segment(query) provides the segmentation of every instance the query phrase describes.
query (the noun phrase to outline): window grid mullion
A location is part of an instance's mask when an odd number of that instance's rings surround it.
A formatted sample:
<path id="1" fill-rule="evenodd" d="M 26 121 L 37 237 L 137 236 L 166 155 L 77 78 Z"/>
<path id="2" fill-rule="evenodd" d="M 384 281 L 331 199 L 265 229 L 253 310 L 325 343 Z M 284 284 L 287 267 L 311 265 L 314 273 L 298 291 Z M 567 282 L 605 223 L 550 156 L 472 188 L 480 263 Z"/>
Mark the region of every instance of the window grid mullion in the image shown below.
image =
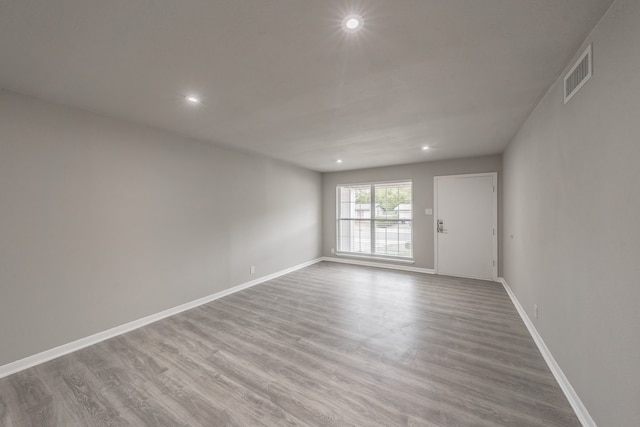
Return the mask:
<path id="1" fill-rule="evenodd" d="M 375 185 L 371 184 L 370 188 L 370 192 L 371 196 L 370 197 L 371 201 L 370 202 L 371 206 L 370 215 L 371 218 L 370 223 L 370 239 L 371 253 L 372 255 L 376 253 L 375 248 L 375 244 L 376 240 L 375 231 Z"/>

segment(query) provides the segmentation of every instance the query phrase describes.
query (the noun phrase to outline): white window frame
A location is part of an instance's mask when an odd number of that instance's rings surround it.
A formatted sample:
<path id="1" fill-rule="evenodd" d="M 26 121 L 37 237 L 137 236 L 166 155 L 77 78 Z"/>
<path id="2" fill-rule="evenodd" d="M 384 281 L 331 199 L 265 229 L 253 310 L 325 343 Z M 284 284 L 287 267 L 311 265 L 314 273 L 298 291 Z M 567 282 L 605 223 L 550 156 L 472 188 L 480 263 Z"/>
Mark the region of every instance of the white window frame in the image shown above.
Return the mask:
<path id="1" fill-rule="evenodd" d="M 335 238 L 335 247 L 336 255 L 362 258 L 381 259 L 391 260 L 399 262 L 405 262 L 414 263 L 414 236 L 413 232 L 414 210 L 414 187 L 412 179 L 401 179 L 397 180 L 368 182 L 361 182 L 336 185 L 336 195 Z M 410 183 L 411 187 L 411 220 L 409 221 L 411 234 L 411 257 L 375 254 L 375 186 L 378 185 L 397 184 L 395 183 Z M 371 237 L 371 253 L 351 252 L 341 251 L 339 247 L 340 233 L 340 220 L 354 220 L 358 218 L 340 218 L 340 205 L 340 187 L 354 187 L 356 186 L 371 186 L 371 212 L 370 225 L 371 229 L 370 233 Z M 400 217 L 396 221 L 400 222 Z"/>

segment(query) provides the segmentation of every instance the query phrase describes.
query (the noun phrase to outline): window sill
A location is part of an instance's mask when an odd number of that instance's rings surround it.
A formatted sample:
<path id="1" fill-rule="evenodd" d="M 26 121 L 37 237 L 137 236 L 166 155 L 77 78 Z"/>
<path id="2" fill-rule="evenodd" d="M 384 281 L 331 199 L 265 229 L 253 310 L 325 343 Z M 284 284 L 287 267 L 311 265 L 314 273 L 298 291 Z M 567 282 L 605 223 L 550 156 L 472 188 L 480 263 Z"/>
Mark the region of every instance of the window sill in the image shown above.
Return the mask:
<path id="1" fill-rule="evenodd" d="M 351 258 L 365 260 L 379 261 L 383 261 L 402 264 L 415 264 L 414 258 L 398 258 L 381 256 L 369 255 L 364 255 L 356 254 L 341 252 L 336 252 L 334 255 L 338 257 L 347 258 Z"/>

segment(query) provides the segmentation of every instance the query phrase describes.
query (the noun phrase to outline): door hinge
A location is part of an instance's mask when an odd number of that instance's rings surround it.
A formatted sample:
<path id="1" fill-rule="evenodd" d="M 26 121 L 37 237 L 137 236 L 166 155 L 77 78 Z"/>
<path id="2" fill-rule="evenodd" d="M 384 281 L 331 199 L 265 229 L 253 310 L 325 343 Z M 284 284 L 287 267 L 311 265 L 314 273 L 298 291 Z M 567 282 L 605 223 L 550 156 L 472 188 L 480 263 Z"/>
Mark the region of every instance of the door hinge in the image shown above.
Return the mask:
<path id="1" fill-rule="evenodd" d="M 493 234 L 495 237 L 495 227 L 493 230 Z"/>
<path id="2" fill-rule="evenodd" d="M 495 260 L 493 260 L 493 267 L 495 267 Z"/>
<path id="3" fill-rule="evenodd" d="M 496 187 L 495 189 L 495 184 L 493 187 L 493 191 L 495 194 Z"/>

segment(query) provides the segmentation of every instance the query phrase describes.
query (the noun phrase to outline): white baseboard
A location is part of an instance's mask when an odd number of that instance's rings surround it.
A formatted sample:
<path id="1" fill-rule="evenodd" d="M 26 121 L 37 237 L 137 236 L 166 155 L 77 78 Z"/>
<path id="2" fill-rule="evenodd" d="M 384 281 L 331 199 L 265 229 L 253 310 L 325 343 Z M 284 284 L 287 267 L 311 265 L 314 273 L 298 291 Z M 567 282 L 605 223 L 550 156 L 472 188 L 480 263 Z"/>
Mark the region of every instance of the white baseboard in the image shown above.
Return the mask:
<path id="1" fill-rule="evenodd" d="M 430 269 L 415 267 L 407 265 L 387 263 L 382 262 L 368 261 L 358 259 L 348 258 L 324 257 L 320 259 L 324 261 L 357 265 L 381 268 L 423 273 L 430 274 L 434 274 L 434 270 Z"/>
<path id="2" fill-rule="evenodd" d="M 194 300 L 119 326 L 77 340 L 13 362 L 0 366 L 0 378 L 5 377 L 37 365 L 114 337 L 131 331 L 157 321 L 237 292 L 322 261 L 321 257 L 313 260 L 279 271 L 210 295 Z"/>
<path id="3" fill-rule="evenodd" d="M 560 386 L 581 423 L 583 427 L 597 427 L 597 426 L 583 403 L 556 361 L 524 309 L 504 278 L 500 277 L 498 280 L 502 284 L 509 296 L 532 337 L 550 369 L 556 380 Z"/>

